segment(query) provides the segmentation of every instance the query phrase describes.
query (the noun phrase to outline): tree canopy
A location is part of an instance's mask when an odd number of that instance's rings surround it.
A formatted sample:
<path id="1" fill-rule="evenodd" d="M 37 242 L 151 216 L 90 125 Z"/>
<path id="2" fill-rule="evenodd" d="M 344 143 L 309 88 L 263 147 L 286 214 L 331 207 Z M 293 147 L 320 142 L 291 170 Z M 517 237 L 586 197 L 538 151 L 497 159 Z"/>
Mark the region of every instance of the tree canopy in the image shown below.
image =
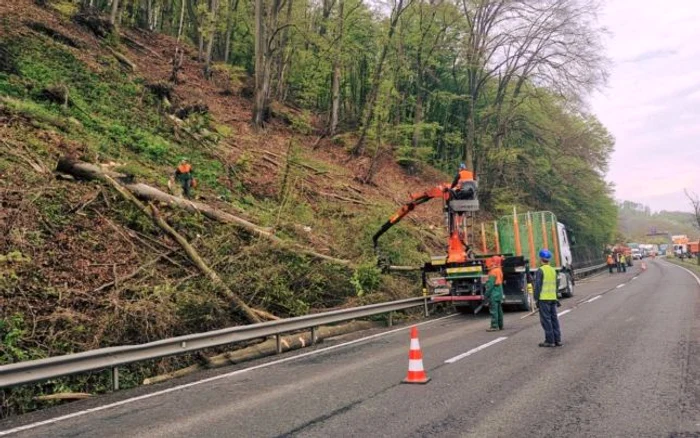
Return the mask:
<path id="1" fill-rule="evenodd" d="M 607 63 L 600 38 L 604 31 L 596 22 L 599 2 L 587 0 L 392 0 L 388 3 L 359 0 L 81 0 L 82 4 L 111 13 L 116 25 L 132 25 L 176 36 L 199 48 L 199 56 L 207 65 L 203 74 L 210 75 L 213 64 L 230 64 L 247 71 L 255 80 L 253 125 L 264 128 L 273 100 L 323 115 L 326 135 L 357 133 L 350 152 L 375 158 L 390 147 L 396 159 L 410 171 L 426 163 L 450 172 L 463 160 L 480 178 L 481 199 L 486 209 L 496 215 L 509 211 L 514 204 L 522 209 L 545 209 L 554 211 L 587 245 L 603 245 L 613 238 L 617 212 L 605 174 L 615 140 L 584 104 L 589 93 L 605 84 Z M 373 165 L 369 166 L 365 180 L 371 182 Z"/>

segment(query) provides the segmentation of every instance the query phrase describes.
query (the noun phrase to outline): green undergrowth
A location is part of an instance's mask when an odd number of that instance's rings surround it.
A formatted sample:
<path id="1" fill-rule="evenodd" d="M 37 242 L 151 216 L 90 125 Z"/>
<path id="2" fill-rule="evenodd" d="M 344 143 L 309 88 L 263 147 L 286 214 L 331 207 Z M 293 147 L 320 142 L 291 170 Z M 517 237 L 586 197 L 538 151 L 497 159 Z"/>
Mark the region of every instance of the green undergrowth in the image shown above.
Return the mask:
<path id="1" fill-rule="evenodd" d="M 255 175 L 252 151 L 227 166 L 213 156 L 211 143 L 204 145 L 179 132 L 141 78 L 123 70 L 111 56 L 80 53 L 47 37 L 0 36 L 0 116 L 7 120 L 3 147 L 0 151 L 1 188 L 12 195 L 2 201 L 7 215 L 0 214 L 0 226 L 9 230 L 0 241 L 0 341 L 0 365 L 116 345 L 134 344 L 246 323 L 245 319 L 213 284 L 200 274 L 177 245 L 154 222 L 112 190 L 98 183 L 56 180 L 51 173 L 59 156 L 69 155 L 93 163 L 113 163 L 116 171 L 164 188 L 178 159 L 186 156 L 193 164 L 205 198 L 226 202 L 258 224 L 274 229 L 277 236 L 290 242 L 288 246 L 273 244 L 231 225 L 218 224 L 201 216 L 160 206 L 160 213 L 186 238 L 232 290 L 252 306 L 285 318 L 323 309 L 385 301 L 419 293 L 418 275 L 390 276 L 378 270 L 371 237 L 396 207 L 391 201 L 369 203 L 352 194 L 361 204 L 336 201 L 320 193 L 308 177 L 327 178 L 331 185 L 348 176 L 346 170 L 306 153 L 298 144 L 290 144 L 289 159 L 293 163 L 281 171 L 264 195 L 248 189 L 247 178 Z M 62 392 L 102 393 L 110 389 L 107 372 L 53 380 L 1 393 L 0 402 L 1 417 L 52 404 L 33 400 L 35 395 Z M 396 264 L 419 265 L 426 261 L 426 246 L 414 229 L 399 225 L 384 236 L 380 250 Z M 144 377 L 192 364 L 196 359 L 186 356 L 128 367 L 122 371 L 122 387 L 137 386 Z M 290 241 L 354 262 L 354 269 L 315 259 L 299 252 Z M 215 138 L 231 137 L 231 129 L 205 117 L 194 120 L 188 127 L 216 133 Z M 308 114 L 290 113 L 290 130 L 304 134 L 310 129 Z M 67 90 L 67 103 L 51 98 L 51 90 Z M 137 274 L 107 288 L 105 284 L 138 270 Z"/>

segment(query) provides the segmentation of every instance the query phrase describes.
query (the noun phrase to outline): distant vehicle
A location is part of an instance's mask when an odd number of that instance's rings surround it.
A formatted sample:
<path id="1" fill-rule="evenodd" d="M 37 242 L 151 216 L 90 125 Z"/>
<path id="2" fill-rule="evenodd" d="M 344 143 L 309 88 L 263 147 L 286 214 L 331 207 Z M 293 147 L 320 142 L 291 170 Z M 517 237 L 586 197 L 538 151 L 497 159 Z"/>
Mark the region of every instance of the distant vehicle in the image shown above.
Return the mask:
<path id="1" fill-rule="evenodd" d="M 688 245 L 688 253 L 694 255 L 692 256 L 696 257 L 700 256 L 700 241 L 696 241 L 694 242 L 689 242 Z"/>
<path id="2" fill-rule="evenodd" d="M 677 257 L 682 258 L 687 256 L 688 252 L 688 245 L 689 241 L 687 235 L 672 235 L 673 247 L 673 254 Z"/>
<path id="3" fill-rule="evenodd" d="M 640 260 L 643 258 L 641 250 L 638 248 L 632 248 L 631 252 L 632 254 L 632 258 L 635 260 Z"/>

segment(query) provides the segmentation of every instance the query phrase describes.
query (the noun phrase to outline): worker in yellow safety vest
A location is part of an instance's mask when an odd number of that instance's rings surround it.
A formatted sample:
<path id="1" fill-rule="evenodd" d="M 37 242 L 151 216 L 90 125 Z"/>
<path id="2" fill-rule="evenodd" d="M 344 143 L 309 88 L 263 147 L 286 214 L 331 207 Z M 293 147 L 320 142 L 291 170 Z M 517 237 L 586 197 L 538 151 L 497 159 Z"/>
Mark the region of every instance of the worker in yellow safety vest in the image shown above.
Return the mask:
<path id="1" fill-rule="evenodd" d="M 539 310 L 540 321 L 545 333 L 545 341 L 539 344 L 540 347 L 549 347 L 562 346 L 561 333 L 557 312 L 557 308 L 560 304 L 557 295 L 557 272 L 549 263 L 552 257 L 551 252 L 546 249 L 542 249 L 539 253 L 542 265 L 537 271 L 535 277 L 534 296 L 536 304 Z"/>

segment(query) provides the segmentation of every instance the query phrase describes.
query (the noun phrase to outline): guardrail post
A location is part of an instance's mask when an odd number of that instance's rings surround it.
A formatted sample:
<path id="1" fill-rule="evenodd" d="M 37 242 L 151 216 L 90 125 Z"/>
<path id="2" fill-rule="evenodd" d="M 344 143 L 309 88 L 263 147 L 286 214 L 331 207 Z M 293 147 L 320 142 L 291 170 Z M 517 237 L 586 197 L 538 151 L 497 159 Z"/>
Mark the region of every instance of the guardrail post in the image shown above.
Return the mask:
<path id="1" fill-rule="evenodd" d="M 315 345 L 317 342 L 318 338 L 317 331 L 318 327 L 312 327 L 311 330 L 311 345 Z"/>
<path id="2" fill-rule="evenodd" d="M 428 301 L 428 297 L 425 297 L 424 302 L 424 316 L 427 318 L 429 315 Z"/>
<path id="3" fill-rule="evenodd" d="M 119 389 L 119 368 L 114 366 L 111 370 L 112 390 L 114 391 L 118 391 Z"/>
<path id="4" fill-rule="evenodd" d="M 281 354 L 282 353 L 282 349 L 281 336 L 282 335 L 279 334 L 275 335 L 276 341 L 276 352 L 277 354 Z"/>
<path id="5" fill-rule="evenodd" d="M 393 325 L 393 312 L 389 312 L 387 316 L 387 325 L 388 327 L 392 327 Z"/>

